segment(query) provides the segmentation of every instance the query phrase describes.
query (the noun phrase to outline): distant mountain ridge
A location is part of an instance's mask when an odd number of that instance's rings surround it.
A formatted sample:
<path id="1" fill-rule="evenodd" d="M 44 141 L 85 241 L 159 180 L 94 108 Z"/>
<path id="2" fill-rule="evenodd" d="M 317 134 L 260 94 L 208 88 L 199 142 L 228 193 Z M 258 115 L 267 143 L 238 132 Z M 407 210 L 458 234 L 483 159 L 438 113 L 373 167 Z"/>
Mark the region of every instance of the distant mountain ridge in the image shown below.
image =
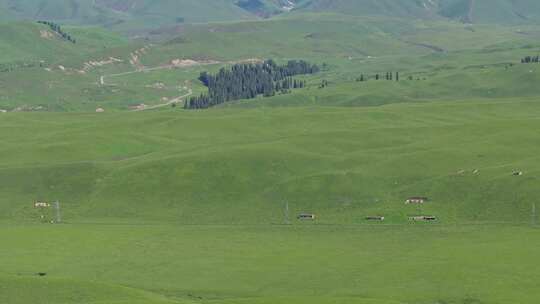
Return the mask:
<path id="1" fill-rule="evenodd" d="M 0 19 L 5 20 L 49 20 L 72 24 L 99 25 L 124 31 L 154 28 L 186 23 L 236 21 L 270 17 L 281 14 L 314 13 L 336 13 L 357 16 L 382 16 L 400 18 L 429 19 L 449 19 L 465 23 L 519 24 L 540 22 L 540 1 L 536 0 L 92 0 L 0 0 Z"/>
<path id="2" fill-rule="evenodd" d="M 0 0 L 0 16 L 10 16 L 9 19 L 37 20 L 41 19 L 61 21 L 78 24 L 96 24 L 110 26 L 118 26 L 127 22 L 133 26 L 147 27 L 157 27 L 166 24 L 189 22 L 233 21 L 254 18 L 254 15 L 234 4 L 235 0 Z"/>
<path id="3" fill-rule="evenodd" d="M 421 19 L 428 18 L 447 18 L 466 23 L 494 23 L 505 24 L 535 22 L 540 21 L 540 1 L 534 0 L 309 0 L 298 3 L 297 11 L 327 12 L 335 12 L 344 14 L 361 16 L 366 15 L 379 15 L 395 17 L 417 18 Z"/>
<path id="4" fill-rule="evenodd" d="M 286 12 L 293 11 L 301 1 L 295 0 L 239 0 L 234 3 L 238 6 L 256 15 L 263 17 L 268 17 Z"/>

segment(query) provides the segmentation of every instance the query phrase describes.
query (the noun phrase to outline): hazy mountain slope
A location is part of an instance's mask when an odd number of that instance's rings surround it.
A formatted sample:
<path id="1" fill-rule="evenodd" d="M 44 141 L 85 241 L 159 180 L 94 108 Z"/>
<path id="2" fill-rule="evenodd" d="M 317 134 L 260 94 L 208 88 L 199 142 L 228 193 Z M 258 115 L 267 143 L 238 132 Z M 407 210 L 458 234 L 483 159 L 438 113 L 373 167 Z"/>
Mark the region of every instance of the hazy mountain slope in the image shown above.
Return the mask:
<path id="1" fill-rule="evenodd" d="M 136 18 L 136 23 L 148 27 L 154 27 L 164 24 L 171 24 L 179 22 L 197 22 L 220 21 L 239 20 L 254 17 L 249 13 L 236 5 L 233 0 L 157 0 L 97 0 L 93 1 L 81 0 L 0 0 L 0 15 L 9 14 L 15 19 L 44 19 L 86 24 L 94 24 L 111 25 L 126 22 L 133 22 Z"/>
<path id="2" fill-rule="evenodd" d="M 100 19 L 103 21 L 111 17 L 104 11 L 100 11 L 93 6 L 91 1 L 71 0 L 0 0 L 0 9 L 10 15 L 14 19 L 27 19 L 34 20 L 38 19 L 57 20 L 75 20 L 82 23 L 91 22 L 95 22 Z"/>
<path id="3" fill-rule="evenodd" d="M 423 17 L 435 15 L 438 7 L 437 1 L 399 0 L 312 0 L 304 2 L 298 6 L 297 10 L 305 11 L 328 12 L 335 12 L 353 15 L 383 15 L 387 16 L 416 17 Z"/>
<path id="4" fill-rule="evenodd" d="M 239 0 L 234 2 L 240 7 L 248 11 L 260 16 L 265 17 L 270 17 L 270 16 L 290 11 L 296 8 L 303 1 L 295 0 Z"/>
<path id="5" fill-rule="evenodd" d="M 384 16 L 421 19 L 448 18 L 463 22 L 512 24 L 538 22 L 540 18 L 540 2 L 533 0 L 196 0 L 80 0 L 0 0 L 0 16 L 3 20 L 38 19 L 54 20 L 66 23 L 102 25 L 111 28 L 127 31 L 169 26 L 181 23 L 228 21 L 251 19 L 259 17 L 270 17 L 274 15 L 291 11 L 300 12 L 330 12 L 358 16 Z"/>
<path id="6" fill-rule="evenodd" d="M 540 2 L 533 0 L 311 0 L 299 4 L 297 10 L 302 11 L 329 12 L 335 12 L 353 15 L 380 15 L 397 17 L 418 18 L 431 18 L 436 16 L 440 17 L 449 18 L 469 23 L 495 23 L 502 24 L 532 22 L 537 22 L 540 18 Z"/>
<path id="7" fill-rule="evenodd" d="M 118 1 L 104 0 L 100 0 L 101 5 L 110 9 L 115 9 L 116 12 L 128 13 L 137 18 L 153 18 L 165 23 L 177 22 L 179 17 L 188 22 L 224 21 L 245 19 L 254 17 L 234 4 L 234 0 L 161 0 L 157 1 L 153 0 L 134 0 L 122 1 L 128 3 L 121 6 L 117 6 Z"/>
<path id="8" fill-rule="evenodd" d="M 469 23 L 489 23 L 508 24 L 517 23 L 538 22 L 540 19 L 540 2 L 533 0 L 441 0 L 440 7 L 440 14 L 443 16 Z"/>

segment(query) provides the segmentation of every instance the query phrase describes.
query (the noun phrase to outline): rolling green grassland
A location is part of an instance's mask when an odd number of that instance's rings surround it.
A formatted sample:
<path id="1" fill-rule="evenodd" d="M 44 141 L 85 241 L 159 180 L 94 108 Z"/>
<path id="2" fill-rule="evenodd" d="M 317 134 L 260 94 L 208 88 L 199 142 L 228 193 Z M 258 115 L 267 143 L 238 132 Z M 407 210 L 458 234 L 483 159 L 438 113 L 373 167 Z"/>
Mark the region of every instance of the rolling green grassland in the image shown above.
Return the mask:
<path id="1" fill-rule="evenodd" d="M 539 103 L 534 100 L 471 101 L 393 104 L 379 107 L 313 107 L 234 109 L 216 109 L 205 111 L 166 110 L 143 113 L 6 113 L 0 121 L 2 148 L 0 152 L 0 270 L 0 302 L 12 304 L 41 303 L 157 304 L 188 303 L 261 303 L 462 304 L 537 303 L 539 229 L 531 227 L 531 207 L 537 200 Z M 40 224 L 39 213 L 31 205 L 35 200 L 61 200 L 65 224 Z M 435 215 L 440 219 L 434 223 L 409 223 L 406 216 L 417 214 Z M 405 206 L 404 198 L 422 194 L 431 198 L 423 207 Z M 316 212 L 318 221 L 301 223 L 293 218 L 299 212 Z M 385 223 L 365 223 L 364 215 L 386 215 Z M 284 225 L 284 201 L 290 205 L 291 225 Z M 512 176 L 513 170 L 523 170 L 524 176 Z M 35 276 L 36 272 L 47 272 L 45 277 Z"/>
<path id="2" fill-rule="evenodd" d="M 73 222 L 114 221 L 168 222 L 186 224 L 282 224 L 284 201 L 289 200 L 292 214 L 306 211 L 320 214 L 319 224 L 361 224 L 365 215 L 382 214 L 387 215 L 387 223 L 406 224 L 408 215 L 422 213 L 439 216 L 444 224 L 499 222 L 522 224 L 530 222 L 531 207 L 538 193 L 536 182 L 538 146 L 535 141 L 539 108 L 534 97 L 529 100 L 475 101 L 397 104 L 373 108 L 312 107 L 237 109 L 222 109 L 188 112 L 181 109 L 142 113 L 68 114 L 2 114 L 1 126 L 0 203 L 3 219 L 34 222 L 37 215 L 30 205 L 34 200 L 60 200 L 64 202 L 66 219 Z M 420 209 L 402 204 L 406 198 L 415 195 L 429 196 L 433 201 Z M 511 176 L 514 170 L 525 171 L 524 177 Z"/>
<path id="3" fill-rule="evenodd" d="M 466 25 L 444 21 L 414 21 L 381 17 L 367 17 L 357 18 L 333 14 L 303 14 L 292 17 L 280 17 L 262 21 L 186 25 L 181 32 L 160 42 L 133 41 L 127 42 L 114 35 L 103 35 L 91 29 L 72 27 L 66 29 L 81 39 L 82 46 L 72 45 L 63 41 L 42 39 L 39 35 L 41 29 L 39 25 L 20 23 L 10 26 L 14 32 L 23 29 L 31 31 L 28 39 L 16 39 L 17 49 L 32 50 L 30 54 L 9 55 L 9 50 L 5 54 L 5 62 L 44 61 L 45 67 L 18 68 L 13 71 L 0 73 L 0 99 L 3 109 L 34 108 L 51 111 L 92 111 L 101 106 L 108 111 L 127 110 L 129 105 L 142 103 L 154 105 L 185 94 L 183 87 L 187 87 L 197 94 L 205 90 L 196 78 L 201 71 L 214 71 L 233 62 L 254 58 L 262 59 L 271 58 L 281 62 L 291 59 L 305 59 L 315 63 L 328 63 L 328 70 L 306 78 L 312 88 L 295 91 L 293 95 L 275 97 L 247 105 L 351 105 L 360 106 L 412 101 L 459 100 L 470 98 L 509 98 L 539 96 L 540 92 L 537 83 L 540 72 L 536 65 L 518 65 L 520 57 L 538 54 L 540 46 L 536 41 L 540 34 L 537 26 L 512 27 L 508 26 Z M 153 70 L 139 73 L 107 77 L 105 85 L 99 83 L 100 76 L 114 75 L 146 68 L 166 67 L 174 59 L 211 60 L 220 62 L 215 65 Z M 401 83 L 378 82 L 357 83 L 353 81 L 361 74 L 373 76 L 376 72 L 383 74 L 388 71 L 401 72 Z M 111 58 L 122 60 L 89 69 L 81 72 L 87 62 L 107 60 Z M 130 64 L 131 54 L 144 47 L 146 51 L 138 56 L 138 65 Z M 331 83 L 327 90 L 315 90 L 323 78 Z M 37 40 L 45 43 L 48 48 L 35 48 L 29 41 Z M 10 38 L 5 35 L 5 47 L 11 48 L 7 42 Z M 422 81 L 406 81 L 409 76 Z M 162 88 L 155 88 L 155 84 L 164 84 Z"/>
<path id="4" fill-rule="evenodd" d="M 536 244 L 540 240 L 538 230 L 522 227 L 472 226 L 458 227 L 378 227 L 308 226 L 301 227 L 267 226 L 180 226 L 158 225 L 84 225 L 33 226 L 1 225 L 0 235 L 3 245 L 0 249 L 0 302 L 14 304 L 40 303 L 49 304 L 88 303 L 110 304 L 237 303 L 283 304 L 300 303 L 343 304 L 348 303 L 371 304 L 400 304 L 535 303 L 540 295 L 535 283 L 540 279 L 538 262 L 539 248 Z M 38 271 L 48 272 L 46 278 L 32 275 Z"/>
<path id="5" fill-rule="evenodd" d="M 57 34 L 53 33 L 48 26 L 23 22 L 5 23 L 0 23 L 0 63 L 21 62 L 37 62 L 42 61 L 46 63 L 57 62 L 64 62 L 76 59 L 83 60 L 92 54 L 97 52 L 101 52 L 105 49 L 117 47 L 127 44 L 127 40 L 121 36 L 99 28 L 90 28 L 66 27 L 63 29 L 77 39 L 77 44 L 73 44 L 60 38 Z M 42 36 L 45 32 L 50 36 Z"/>
<path id="6" fill-rule="evenodd" d="M 536 303 L 538 296 L 540 230 L 531 226 L 531 205 L 537 201 L 539 104 L 535 98 L 528 100 L 474 101 L 395 104 L 377 107 L 313 107 L 234 109 L 215 109 L 207 111 L 164 110 L 155 112 L 86 114 L 68 113 L 5 113 L 0 115 L 0 303 L 37 304 L 163 304 L 184 303 L 219 304 L 254 303 L 467 304 Z M 64 224 L 42 224 L 32 201 L 60 199 Z M 403 204 L 405 197 L 425 194 L 431 200 L 420 208 Z M 434 223 L 409 223 L 407 215 L 430 214 L 440 219 Z M 299 212 L 316 212 L 318 221 L 301 223 L 293 218 Z M 364 215 L 386 215 L 385 223 L 365 223 Z M 290 205 L 291 225 L 284 225 L 284 201 Z M 513 170 L 523 170 L 524 176 L 512 176 Z"/>
<path id="7" fill-rule="evenodd" d="M 31 15 L 55 17 L 72 25 L 62 27 L 80 42 L 74 45 L 43 33 L 47 27 L 27 22 L 0 23 L 0 107 L 0 145 L 0 304 L 537 304 L 540 297 L 540 220 L 533 210 L 540 214 L 540 143 L 540 64 L 519 64 L 520 58 L 540 53 L 540 27 L 534 24 L 534 12 L 520 26 L 513 26 L 529 0 L 497 0 L 494 14 L 487 11 L 486 1 L 430 1 L 427 7 L 419 1 L 299 0 L 297 9 L 263 21 L 235 5 L 232 0 L 163 1 L 161 6 L 147 0 L 107 1 L 42 1 L 36 14 L 36 0 L 0 1 L 0 18 L 8 4 L 23 20 Z M 212 72 L 235 63 L 269 58 L 281 63 L 291 59 L 304 59 L 324 67 L 320 73 L 297 77 L 307 81 L 307 87 L 271 97 L 231 102 L 203 111 L 171 107 L 167 102 L 207 91 L 197 78 L 202 71 Z M 135 35 L 156 27 L 147 39 L 128 39 L 106 30 L 84 27 L 79 24 L 98 24 Z M 34 201 L 61 202 L 62 222 L 53 224 L 54 208 L 35 209 Z M 400 81 L 356 81 L 360 75 L 371 76 L 399 71 Z M 500 24 L 465 24 L 440 17 L 443 13 L 453 19 L 491 20 L 500 13 Z M 407 205 L 404 201 L 412 195 L 430 198 L 424 205 Z M 130 105 L 166 105 L 149 111 L 129 111 Z M 436 222 L 413 222 L 411 216 L 436 216 Z M 301 221 L 296 218 L 299 213 L 314 213 L 316 221 Z M 263 9 L 278 9 L 282 2 L 267 0 Z M 367 222 L 366 216 L 385 216 L 384 222 Z M 520 9 L 502 14 L 500 7 Z M 195 24 L 189 22 L 210 20 L 219 22 Z M 325 88 L 318 88 L 324 79 L 330 84 Z M 175 19 L 186 15 L 186 25 Z M 386 7 L 389 14 L 375 13 Z M 190 4 L 184 13 L 177 8 Z"/>
<path id="8" fill-rule="evenodd" d="M 476 101 L 399 104 L 367 108 L 322 107 L 298 108 L 219 109 L 197 112 L 170 110 L 145 113 L 74 114 L 70 113 L 6 113 L 1 120 L 0 219 L 0 302 L 13 304 L 40 303 L 160 304 L 173 303 L 346 303 L 376 304 L 433 303 L 537 303 L 539 229 L 531 227 L 531 205 L 537 198 L 538 153 L 537 134 L 540 107 L 535 99 L 502 101 Z M 35 199 L 61 200 L 65 225 L 40 224 L 39 214 L 31 205 Z M 315 223 L 300 223 L 292 218 L 292 225 L 283 225 L 283 201 L 289 201 L 292 217 L 301 211 L 315 212 L 319 218 Z M 405 198 L 412 195 L 428 195 L 432 200 L 420 209 L 402 204 Z M 438 223 L 409 224 L 406 216 L 420 213 L 439 216 Z M 375 214 L 387 216 L 385 224 L 366 224 L 362 217 Z M 511 176 L 513 170 L 524 170 L 524 176 Z M 47 272 L 47 277 L 36 277 L 36 272 Z"/>

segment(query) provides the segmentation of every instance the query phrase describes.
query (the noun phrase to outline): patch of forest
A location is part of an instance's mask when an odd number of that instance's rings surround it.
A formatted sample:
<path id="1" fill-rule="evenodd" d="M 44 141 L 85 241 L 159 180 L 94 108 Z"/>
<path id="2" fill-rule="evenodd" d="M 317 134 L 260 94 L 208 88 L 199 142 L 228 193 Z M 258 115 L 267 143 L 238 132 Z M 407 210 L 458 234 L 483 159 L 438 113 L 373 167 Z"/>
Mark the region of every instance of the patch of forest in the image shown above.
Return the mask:
<path id="1" fill-rule="evenodd" d="M 261 95 L 265 97 L 275 96 L 278 93 L 285 94 L 296 88 L 302 88 L 306 85 L 306 81 L 294 79 L 293 76 L 299 75 L 312 74 L 319 72 L 320 68 L 316 65 L 303 60 L 293 60 L 284 65 L 278 65 L 274 60 L 267 60 L 262 63 L 252 64 L 236 64 L 228 69 L 224 68 L 220 69 L 218 73 L 214 74 L 210 74 L 206 72 L 201 73 L 199 79 L 208 89 L 208 93 L 195 97 L 191 97 L 185 104 L 185 109 L 203 109 L 231 101 L 245 99 L 252 99 Z"/>

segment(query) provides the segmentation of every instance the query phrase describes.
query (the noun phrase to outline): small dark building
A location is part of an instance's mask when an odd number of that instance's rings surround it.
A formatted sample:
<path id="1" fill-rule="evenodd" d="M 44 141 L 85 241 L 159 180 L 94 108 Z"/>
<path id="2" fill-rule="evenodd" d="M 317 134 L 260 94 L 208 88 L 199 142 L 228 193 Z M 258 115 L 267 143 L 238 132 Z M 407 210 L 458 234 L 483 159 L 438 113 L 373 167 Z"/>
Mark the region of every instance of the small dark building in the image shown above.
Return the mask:
<path id="1" fill-rule="evenodd" d="M 408 218 L 410 219 L 408 220 L 415 221 L 435 221 L 438 219 L 434 216 L 412 216 Z"/>
<path id="2" fill-rule="evenodd" d="M 383 216 L 367 216 L 365 219 L 368 221 L 384 221 L 385 219 L 385 217 Z"/>
<path id="3" fill-rule="evenodd" d="M 316 219 L 316 215 L 314 214 L 304 213 L 302 213 L 297 216 L 297 219 L 302 220 L 314 220 Z"/>

